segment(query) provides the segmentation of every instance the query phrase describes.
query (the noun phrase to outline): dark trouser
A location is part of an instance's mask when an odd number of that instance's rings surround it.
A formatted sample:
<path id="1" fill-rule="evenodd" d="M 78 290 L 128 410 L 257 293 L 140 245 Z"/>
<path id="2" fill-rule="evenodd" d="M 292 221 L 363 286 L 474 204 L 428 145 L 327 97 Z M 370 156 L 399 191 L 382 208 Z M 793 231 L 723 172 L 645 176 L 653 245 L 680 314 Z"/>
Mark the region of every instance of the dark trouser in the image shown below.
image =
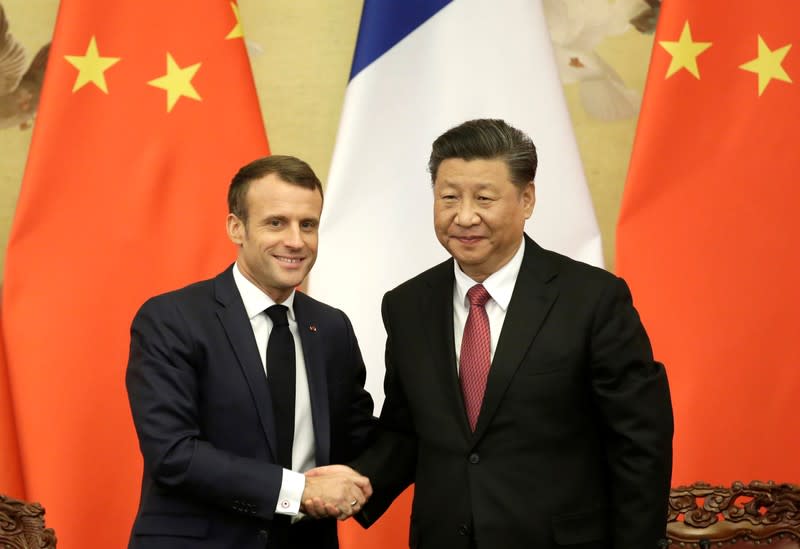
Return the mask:
<path id="1" fill-rule="evenodd" d="M 292 524 L 289 516 L 275 515 L 269 533 L 268 549 L 338 549 L 337 527 L 335 519 L 328 519 L 318 520 L 307 518 Z"/>

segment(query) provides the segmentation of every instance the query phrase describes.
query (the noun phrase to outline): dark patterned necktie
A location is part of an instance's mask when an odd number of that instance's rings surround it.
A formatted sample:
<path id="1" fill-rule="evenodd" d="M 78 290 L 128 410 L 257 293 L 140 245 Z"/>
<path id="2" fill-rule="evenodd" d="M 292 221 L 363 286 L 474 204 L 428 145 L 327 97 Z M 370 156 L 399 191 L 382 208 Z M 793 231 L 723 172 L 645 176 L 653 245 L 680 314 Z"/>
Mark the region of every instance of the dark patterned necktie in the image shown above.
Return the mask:
<path id="1" fill-rule="evenodd" d="M 487 291 L 481 284 L 476 284 L 467 293 L 467 297 L 470 303 L 470 308 L 464 329 L 461 347 L 459 377 L 466 410 L 471 430 L 475 430 L 484 396 L 488 375 L 491 363 L 491 341 L 489 320 L 484 306 L 490 297 Z"/>

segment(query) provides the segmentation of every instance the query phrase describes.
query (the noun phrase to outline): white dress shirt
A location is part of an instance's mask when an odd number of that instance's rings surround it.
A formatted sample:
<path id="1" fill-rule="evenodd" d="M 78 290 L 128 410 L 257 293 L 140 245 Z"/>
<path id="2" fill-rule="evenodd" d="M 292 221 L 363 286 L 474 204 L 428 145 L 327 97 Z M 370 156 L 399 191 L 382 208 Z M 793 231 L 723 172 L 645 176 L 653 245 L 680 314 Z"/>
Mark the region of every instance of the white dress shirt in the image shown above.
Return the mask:
<path id="1" fill-rule="evenodd" d="M 512 259 L 481 283 L 489 294 L 490 298 L 485 305 L 490 327 L 491 349 L 491 358 L 493 359 L 506 314 L 523 259 L 524 247 L 524 237 Z M 468 290 L 478 283 L 463 272 L 457 262 L 454 262 L 455 283 L 453 293 L 453 314 L 455 350 L 457 361 L 457 368 L 460 368 L 460 353 L 464 329 L 470 307 L 467 295 Z"/>
<path id="2" fill-rule="evenodd" d="M 303 352 L 293 308 L 294 292 L 281 304 L 288 308 L 287 314 L 289 327 L 295 343 L 296 368 L 295 414 L 295 422 L 292 452 L 292 471 L 284 468 L 281 487 L 275 513 L 289 515 L 298 515 L 305 483 L 305 476 L 301 473 L 315 467 L 315 444 L 311 411 L 310 396 Z M 268 379 L 269 375 L 269 366 L 266 362 L 266 352 L 268 340 L 273 324 L 264 311 L 276 303 L 242 274 L 237 263 L 233 269 L 234 281 L 241 296 L 252 328 L 262 365 Z"/>

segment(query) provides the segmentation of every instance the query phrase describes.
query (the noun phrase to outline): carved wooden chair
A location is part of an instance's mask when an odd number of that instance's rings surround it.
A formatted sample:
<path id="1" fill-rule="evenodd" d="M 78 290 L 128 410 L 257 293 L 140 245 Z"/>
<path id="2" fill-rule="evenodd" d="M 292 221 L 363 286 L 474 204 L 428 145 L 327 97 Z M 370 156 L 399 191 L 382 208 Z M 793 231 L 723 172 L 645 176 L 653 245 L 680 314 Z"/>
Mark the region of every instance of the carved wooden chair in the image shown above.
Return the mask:
<path id="1" fill-rule="evenodd" d="M 729 487 L 713 486 L 703 483 L 698 483 L 673 489 L 670 494 L 667 533 L 669 549 L 710 549 L 735 546 L 739 549 L 800 549 L 800 489 L 797 485 L 755 481 L 748 484 L 736 482 Z"/>
<path id="2" fill-rule="evenodd" d="M 37 503 L 30 503 L 10 498 L 0 494 L 0 549 L 52 549 L 56 547 L 56 538 L 53 530 L 44 526 L 44 509 Z"/>

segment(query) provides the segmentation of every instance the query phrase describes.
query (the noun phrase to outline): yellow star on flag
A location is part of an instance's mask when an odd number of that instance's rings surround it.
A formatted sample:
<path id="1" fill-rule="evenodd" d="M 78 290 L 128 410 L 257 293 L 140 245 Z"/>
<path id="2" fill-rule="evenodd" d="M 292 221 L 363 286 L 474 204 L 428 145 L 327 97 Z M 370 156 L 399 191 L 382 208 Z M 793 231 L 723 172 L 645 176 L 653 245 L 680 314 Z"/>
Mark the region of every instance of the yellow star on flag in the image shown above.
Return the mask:
<path id="1" fill-rule="evenodd" d="M 79 71 L 72 90 L 74 93 L 88 83 L 94 83 L 103 93 L 108 93 L 104 72 L 119 61 L 121 58 L 111 57 L 101 57 L 98 50 L 95 36 L 92 36 L 90 40 L 85 54 L 81 56 L 67 55 L 64 56 L 66 60 Z"/>
<path id="2" fill-rule="evenodd" d="M 180 97 L 186 97 L 200 101 L 201 97 L 192 84 L 191 81 L 201 66 L 201 62 L 184 68 L 179 67 L 169 52 L 166 56 L 166 74 L 147 83 L 150 85 L 167 91 L 167 112 L 170 112 Z"/>
<path id="3" fill-rule="evenodd" d="M 760 34 L 758 36 L 758 57 L 739 66 L 741 69 L 758 74 L 758 95 L 760 96 L 773 78 L 779 80 L 791 83 L 791 79 L 782 66 L 782 62 L 791 48 L 791 43 L 775 50 L 770 50 Z"/>
<path id="4" fill-rule="evenodd" d="M 239 12 L 239 8 L 235 2 L 230 2 L 231 7 L 234 13 L 236 21 L 235 25 L 225 38 L 228 39 L 243 38 L 243 32 Z"/>
<path id="5" fill-rule="evenodd" d="M 693 75 L 696 79 L 700 79 L 697 63 L 697 57 L 713 44 L 710 42 L 694 42 L 692 36 L 688 20 L 684 24 L 684 26 L 678 41 L 659 41 L 659 43 L 672 57 L 665 78 L 668 78 L 681 69 L 685 69 Z"/>

